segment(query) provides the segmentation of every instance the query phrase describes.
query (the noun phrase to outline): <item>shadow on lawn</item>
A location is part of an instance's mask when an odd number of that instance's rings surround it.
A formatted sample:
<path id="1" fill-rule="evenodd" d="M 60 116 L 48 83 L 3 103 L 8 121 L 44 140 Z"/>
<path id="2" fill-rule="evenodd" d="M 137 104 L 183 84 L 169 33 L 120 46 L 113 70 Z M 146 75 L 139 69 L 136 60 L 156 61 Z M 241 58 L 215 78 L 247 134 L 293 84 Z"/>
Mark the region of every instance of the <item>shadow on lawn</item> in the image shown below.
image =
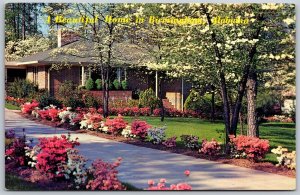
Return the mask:
<path id="1" fill-rule="evenodd" d="M 294 123 L 262 123 L 264 124 L 260 124 L 260 126 L 267 127 L 271 127 L 286 128 L 295 128 L 296 126 L 296 124 Z"/>

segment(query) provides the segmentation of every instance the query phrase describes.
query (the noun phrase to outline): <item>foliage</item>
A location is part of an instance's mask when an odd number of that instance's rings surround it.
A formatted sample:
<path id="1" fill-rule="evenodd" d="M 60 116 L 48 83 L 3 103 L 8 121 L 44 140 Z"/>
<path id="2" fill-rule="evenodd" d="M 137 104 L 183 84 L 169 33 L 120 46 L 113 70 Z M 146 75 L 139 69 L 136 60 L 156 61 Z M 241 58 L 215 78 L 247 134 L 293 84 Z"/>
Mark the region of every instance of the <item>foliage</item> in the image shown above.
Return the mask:
<path id="1" fill-rule="evenodd" d="M 290 169 L 296 169 L 296 151 L 288 152 L 288 149 L 286 148 L 281 147 L 283 146 L 279 146 L 276 148 L 274 148 L 270 151 L 273 153 L 277 155 L 277 159 L 278 163 L 276 166 L 285 166 Z"/>
<path id="2" fill-rule="evenodd" d="M 188 135 L 182 135 L 180 136 L 182 143 L 183 141 L 184 146 L 190 149 L 198 149 L 199 147 L 199 141 L 198 143 L 199 138 L 198 136 Z"/>
<path id="3" fill-rule="evenodd" d="M 28 164 L 28 159 L 25 154 L 25 147 L 27 147 L 27 143 L 26 145 L 25 140 L 26 142 L 25 138 L 15 138 L 13 142 L 9 145 L 8 146 L 5 151 L 5 159 L 15 162 L 17 166 L 23 166 Z"/>
<path id="4" fill-rule="evenodd" d="M 116 90 L 119 90 L 121 88 L 121 84 L 118 79 L 116 79 L 113 81 L 113 85 Z"/>
<path id="5" fill-rule="evenodd" d="M 39 108 L 44 108 L 50 105 L 53 105 L 59 107 L 61 106 L 61 102 L 53 97 L 47 94 L 46 94 L 44 95 L 43 95 L 38 98 L 37 99 L 38 103 L 39 101 Z"/>
<path id="6" fill-rule="evenodd" d="M 85 107 L 90 108 L 90 107 L 97 108 L 99 107 L 99 104 L 96 98 L 93 98 L 95 97 L 91 95 L 87 95 L 85 96 L 84 97 L 84 101 Z"/>
<path id="7" fill-rule="evenodd" d="M 140 96 L 139 103 L 141 107 L 149 107 L 151 110 L 152 111 L 156 108 L 157 108 L 159 102 L 157 97 L 155 95 L 154 91 L 150 88 L 140 93 Z"/>
<path id="8" fill-rule="evenodd" d="M 33 54 L 47 50 L 51 44 L 49 39 L 41 36 L 30 36 L 23 40 L 10 41 L 6 44 L 5 49 L 5 59 L 8 61 L 14 61 L 26 56 L 33 55 Z"/>
<path id="9" fill-rule="evenodd" d="M 46 175 L 50 178 L 58 178 L 65 177 L 63 176 L 65 175 L 60 172 L 62 168 L 60 167 L 60 163 L 66 163 L 67 161 L 67 153 L 68 149 L 74 148 L 77 145 L 79 145 L 79 142 L 77 142 L 77 138 L 75 141 L 71 140 L 64 135 L 61 135 L 61 138 L 57 137 L 57 136 L 46 138 L 40 138 L 39 140 L 38 147 L 39 145 L 41 151 L 40 152 L 37 156 L 37 160 L 36 167 L 41 173 Z"/>
<path id="10" fill-rule="evenodd" d="M 8 85 L 7 93 L 8 95 L 13 97 L 16 98 L 32 98 L 38 90 L 38 86 L 30 81 L 28 80 L 16 79 L 14 82 L 10 83 L 9 87 Z"/>
<path id="11" fill-rule="evenodd" d="M 269 148 L 269 142 L 268 140 L 260 139 L 256 137 L 247 136 L 239 135 L 236 137 L 232 135 L 230 136 L 231 154 L 231 155 L 236 158 L 245 157 L 252 160 L 258 160 L 264 158 L 265 154 L 268 152 Z"/>
<path id="12" fill-rule="evenodd" d="M 92 90 L 94 87 L 94 82 L 92 78 L 90 78 L 86 81 L 85 86 L 85 88 L 88 90 Z"/>
<path id="13" fill-rule="evenodd" d="M 189 184 L 185 183 L 171 184 L 170 187 L 167 187 L 166 184 L 167 180 L 163 178 L 162 177 L 156 186 L 155 187 L 155 182 L 153 180 L 149 180 L 148 183 L 149 186 L 147 190 L 160 190 L 158 191 L 165 190 L 178 190 L 182 191 L 187 190 L 192 190 L 192 188 Z M 183 173 L 188 177 L 190 175 L 190 171 L 188 170 L 187 170 Z"/>
<path id="14" fill-rule="evenodd" d="M 78 150 L 73 148 L 67 150 L 67 163 L 61 163 L 62 169 L 60 173 L 64 174 L 65 179 L 71 181 L 71 187 L 75 189 L 85 189 L 86 184 L 88 179 L 87 174 L 86 162 L 87 160 L 81 155 L 80 155 Z"/>
<path id="15" fill-rule="evenodd" d="M 70 108 L 75 109 L 79 107 L 81 108 L 84 107 L 84 102 L 82 100 L 75 97 L 71 97 L 73 96 L 67 98 L 63 101 L 63 105 L 67 107 L 72 107 Z"/>
<path id="16" fill-rule="evenodd" d="M 25 114 L 31 114 L 31 113 L 35 108 L 39 106 L 39 103 L 37 101 L 33 100 L 30 104 L 30 102 L 27 102 L 21 106 L 21 112 Z"/>
<path id="17" fill-rule="evenodd" d="M 122 88 L 123 90 L 127 90 L 128 88 L 128 84 L 127 80 L 123 80 L 121 83 Z"/>
<path id="18" fill-rule="evenodd" d="M 121 135 L 122 135 L 126 138 L 132 137 L 136 137 L 136 135 L 132 134 L 131 127 L 132 126 L 127 125 L 126 128 L 123 129 L 121 133 Z"/>
<path id="19" fill-rule="evenodd" d="M 83 115 L 83 119 L 79 122 L 81 126 L 80 125 L 80 129 L 86 129 L 95 130 L 101 127 L 101 122 L 103 118 L 100 114 L 97 113 L 92 111 L 93 112 L 89 112 Z"/>
<path id="20" fill-rule="evenodd" d="M 146 121 L 145 121 L 136 120 L 131 123 L 131 134 L 132 134 L 138 137 L 142 140 L 144 140 L 146 138 L 148 129 L 152 126 L 148 125 Z"/>
<path id="21" fill-rule="evenodd" d="M 185 111 L 186 110 L 199 110 L 201 108 L 200 104 L 201 98 L 200 94 L 194 89 L 193 88 L 185 101 L 184 106 Z"/>
<path id="22" fill-rule="evenodd" d="M 205 139 L 205 140 L 202 141 L 202 146 L 199 152 L 200 152 L 206 155 L 214 156 L 219 154 L 221 150 L 221 147 L 219 143 L 214 139 L 213 138 L 210 142 Z"/>
<path id="23" fill-rule="evenodd" d="M 165 136 L 166 127 L 156 127 L 148 129 L 148 133 L 147 131 L 149 141 L 153 143 L 154 144 L 160 144 L 165 140 L 166 134 Z"/>
<path id="24" fill-rule="evenodd" d="M 112 164 L 108 163 L 105 162 L 99 159 L 94 161 L 93 162 L 91 167 L 89 170 L 89 174 L 93 178 L 89 180 L 87 185 L 86 186 L 87 189 L 96 190 L 125 190 L 125 188 L 122 184 L 118 179 L 117 177 L 118 171 L 115 169 L 120 165 L 121 159 L 122 158 L 118 158 L 118 160 Z"/>
<path id="25" fill-rule="evenodd" d="M 177 137 L 175 136 L 168 138 L 163 142 L 162 141 L 162 145 L 163 145 L 168 148 L 175 148 L 176 146 L 176 141 Z"/>
<path id="26" fill-rule="evenodd" d="M 97 79 L 95 82 L 96 85 L 96 89 L 101 90 L 102 88 L 102 80 L 101 79 Z"/>
<path id="27" fill-rule="evenodd" d="M 109 119 L 108 117 L 105 123 L 105 126 L 107 126 L 110 133 L 115 134 L 113 135 L 117 135 L 121 133 L 124 128 L 126 128 L 127 124 L 126 120 L 125 122 L 122 116 L 120 115 L 119 115 L 113 119 Z"/>
<path id="28" fill-rule="evenodd" d="M 66 80 L 59 86 L 59 88 L 57 94 L 58 95 L 58 99 L 62 100 L 64 105 L 65 105 L 67 100 L 72 97 L 73 98 L 79 98 L 79 94 L 78 90 L 77 85 L 75 85 L 72 81 Z"/>

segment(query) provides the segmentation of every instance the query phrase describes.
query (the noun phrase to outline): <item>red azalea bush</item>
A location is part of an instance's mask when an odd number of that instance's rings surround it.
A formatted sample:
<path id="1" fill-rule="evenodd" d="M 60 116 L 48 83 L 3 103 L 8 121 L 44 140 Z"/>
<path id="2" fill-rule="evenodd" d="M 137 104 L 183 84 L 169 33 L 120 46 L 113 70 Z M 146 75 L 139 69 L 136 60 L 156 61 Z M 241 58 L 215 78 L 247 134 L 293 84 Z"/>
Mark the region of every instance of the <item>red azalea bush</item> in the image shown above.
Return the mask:
<path id="1" fill-rule="evenodd" d="M 213 138 L 210 142 L 206 140 L 203 140 L 202 143 L 202 149 L 201 147 L 200 152 L 206 155 L 209 155 L 214 156 L 219 154 L 221 150 L 221 147 L 219 143 L 214 139 Z"/>
<path id="2" fill-rule="evenodd" d="M 28 160 L 29 160 L 27 156 L 24 154 L 26 153 L 25 148 L 29 146 L 25 143 L 25 139 L 23 138 L 17 138 L 15 139 L 14 139 L 13 143 L 9 145 L 7 149 L 5 151 L 5 159 L 14 161 L 18 166 L 23 166 L 28 164 Z"/>
<path id="3" fill-rule="evenodd" d="M 54 121 L 58 119 L 58 110 L 55 108 L 51 108 L 48 110 L 49 118 L 53 121 Z"/>
<path id="4" fill-rule="evenodd" d="M 233 135 L 230 136 L 230 141 L 232 148 L 233 151 L 231 152 L 236 156 L 234 157 L 239 157 L 243 156 L 243 153 L 248 159 L 255 160 L 256 160 L 264 158 L 266 153 L 268 152 L 270 145 L 269 146 L 269 141 L 264 139 L 260 139 L 256 137 L 255 137 L 240 135 L 236 137 Z"/>
<path id="5" fill-rule="evenodd" d="M 145 139 L 147 135 L 147 131 L 151 126 L 146 123 L 148 122 L 144 121 L 136 120 L 132 122 L 131 127 L 131 134 L 138 136 L 139 138 L 143 140 Z"/>
<path id="6" fill-rule="evenodd" d="M 125 121 L 124 120 L 122 116 L 120 115 L 119 114 L 116 118 L 112 119 L 110 119 L 108 118 L 105 123 L 105 126 L 108 126 L 109 132 L 115 135 L 116 135 L 120 134 L 123 129 L 127 126 L 127 122 Z"/>
<path id="7" fill-rule="evenodd" d="M 177 137 L 175 136 L 168 138 L 166 141 L 162 142 L 163 145 L 168 148 L 172 148 L 176 147 L 176 141 Z"/>
<path id="8" fill-rule="evenodd" d="M 40 148 L 40 152 L 37 156 L 37 160 L 36 167 L 41 173 L 47 175 L 50 179 L 55 178 L 60 178 L 65 176 L 62 173 L 56 174 L 60 169 L 60 164 L 62 163 L 66 163 L 67 159 L 67 150 L 71 148 L 73 148 L 77 145 L 79 145 L 79 142 L 77 142 L 77 138 L 75 141 L 71 140 L 68 139 L 65 135 L 61 135 L 61 138 L 60 138 L 56 136 L 48 138 L 40 138 L 39 141 L 38 147 Z"/>
<path id="9" fill-rule="evenodd" d="M 113 164 L 107 163 L 99 159 L 94 161 L 91 168 L 90 167 L 89 174 L 91 175 L 92 179 L 89 180 L 87 185 L 86 187 L 87 189 L 96 190 L 126 190 L 126 189 L 118 179 L 117 177 L 118 171 L 115 169 L 120 165 L 121 159 L 122 158 L 118 158 L 118 160 L 114 163 Z"/>
<path id="10" fill-rule="evenodd" d="M 19 106 L 25 103 L 25 100 L 22 98 L 15 98 L 11 96 L 6 96 L 5 99 L 5 101 L 11 103 L 11 104 Z"/>
<path id="11" fill-rule="evenodd" d="M 31 113 L 35 108 L 39 106 L 39 102 L 38 102 L 34 100 L 30 103 L 31 102 L 28 102 L 26 103 L 21 106 L 21 112 L 25 114 L 31 114 Z"/>

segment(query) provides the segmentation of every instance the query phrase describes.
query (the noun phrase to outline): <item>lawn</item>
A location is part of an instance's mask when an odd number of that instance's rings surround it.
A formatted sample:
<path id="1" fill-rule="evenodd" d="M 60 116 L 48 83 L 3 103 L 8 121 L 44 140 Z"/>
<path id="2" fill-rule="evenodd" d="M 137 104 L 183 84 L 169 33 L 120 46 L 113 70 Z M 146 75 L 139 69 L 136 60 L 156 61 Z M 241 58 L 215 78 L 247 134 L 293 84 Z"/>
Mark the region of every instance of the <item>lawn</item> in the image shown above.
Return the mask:
<path id="1" fill-rule="evenodd" d="M 178 145 L 183 145 L 180 141 L 180 135 L 186 134 L 199 136 L 200 140 L 204 139 L 208 139 L 215 138 L 220 142 L 224 142 L 225 133 L 224 130 L 224 125 L 222 121 L 217 121 L 213 123 L 207 120 L 202 120 L 194 118 L 166 118 L 162 123 L 159 117 L 139 117 L 139 119 L 147 121 L 150 125 L 155 126 L 167 126 L 166 137 L 177 136 L 177 141 Z M 271 123 L 266 123 L 260 124 L 260 137 L 264 139 L 269 139 L 271 148 L 277 147 L 279 145 L 286 147 L 290 150 L 296 150 L 296 129 L 294 123 L 287 123 L 273 122 Z M 269 153 L 265 159 L 273 162 L 276 160 L 275 155 Z M 123 117 L 130 122 L 136 118 L 133 117 Z"/>
<path id="2" fill-rule="evenodd" d="M 20 110 L 20 107 L 17 106 L 10 103 L 5 102 L 7 103 L 5 103 L 5 108 L 9 109 L 10 110 Z"/>

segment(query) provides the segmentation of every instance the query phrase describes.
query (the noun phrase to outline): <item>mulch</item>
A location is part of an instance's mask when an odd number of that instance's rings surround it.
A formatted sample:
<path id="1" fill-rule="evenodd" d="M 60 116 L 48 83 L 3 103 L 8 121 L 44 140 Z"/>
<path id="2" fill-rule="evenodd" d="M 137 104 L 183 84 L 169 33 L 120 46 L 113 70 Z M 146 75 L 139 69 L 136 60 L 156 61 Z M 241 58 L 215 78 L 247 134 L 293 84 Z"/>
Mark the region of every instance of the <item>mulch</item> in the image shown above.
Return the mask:
<path id="1" fill-rule="evenodd" d="M 99 132 L 87 130 L 79 130 L 67 124 L 61 124 L 50 121 L 43 120 L 34 118 L 34 117 L 20 113 L 24 117 L 34 121 L 40 124 L 71 130 L 75 133 L 84 133 L 95 136 L 120 142 L 134 145 L 142 147 L 150 148 L 169 152 L 174 153 L 185 155 L 208 160 L 214 161 L 226 164 L 230 164 L 262 171 L 272 173 L 289 177 L 296 178 L 296 170 L 291 170 L 285 167 L 279 166 L 279 167 L 269 162 L 254 162 L 247 159 L 232 159 L 225 156 L 208 156 L 201 154 L 196 150 L 193 150 L 185 148 L 178 147 L 174 148 L 167 148 L 162 145 L 156 145 L 149 142 L 144 142 L 137 139 L 127 138 L 120 136 L 116 136 Z"/>

